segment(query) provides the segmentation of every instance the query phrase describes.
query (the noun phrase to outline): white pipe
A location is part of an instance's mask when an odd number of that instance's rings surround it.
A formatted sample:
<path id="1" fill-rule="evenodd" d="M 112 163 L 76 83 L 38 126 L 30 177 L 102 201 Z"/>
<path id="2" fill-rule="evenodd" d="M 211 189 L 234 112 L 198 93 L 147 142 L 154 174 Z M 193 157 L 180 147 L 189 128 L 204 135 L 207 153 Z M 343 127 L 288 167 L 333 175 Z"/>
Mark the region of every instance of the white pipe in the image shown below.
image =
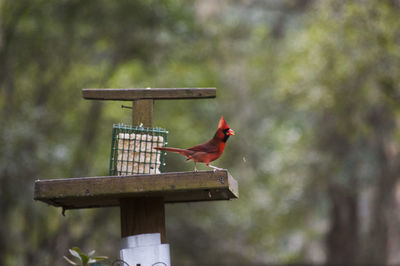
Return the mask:
<path id="1" fill-rule="evenodd" d="M 161 244 L 161 240 L 160 233 L 155 233 L 153 234 L 143 234 L 126 237 L 121 240 L 121 244 L 120 259 L 132 266 L 170 266 L 170 257 L 169 244 Z"/>

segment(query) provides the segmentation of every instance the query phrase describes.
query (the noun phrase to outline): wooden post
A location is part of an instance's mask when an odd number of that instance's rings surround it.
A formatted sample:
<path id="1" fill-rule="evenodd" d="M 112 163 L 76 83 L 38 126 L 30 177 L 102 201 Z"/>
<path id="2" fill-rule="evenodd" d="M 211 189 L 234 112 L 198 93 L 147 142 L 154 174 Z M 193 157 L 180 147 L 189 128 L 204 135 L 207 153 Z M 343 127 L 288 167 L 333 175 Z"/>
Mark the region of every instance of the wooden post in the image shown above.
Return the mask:
<path id="1" fill-rule="evenodd" d="M 133 235 L 152 233 L 160 233 L 161 237 L 161 243 L 166 243 L 165 215 L 164 200 L 162 197 L 135 197 L 131 198 L 121 199 L 120 203 L 121 223 L 121 237 L 125 237 Z"/>
<path id="2" fill-rule="evenodd" d="M 121 237 L 125 237 L 133 235 L 151 233 L 160 233 L 161 237 L 161 243 L 166 243 L 165 214 L 164 199 L 161 197 L 133 197 L 131 198 L 125 198 L 120 200 L 121 228 Z M 143 127 L 152 127 L 153 123 L 153 99 L 147 99 L 145 100 L 137 100 L 133 101 L 132 116 L 132 125 L 138 125 L 143 124 Z"/>
<path id="3" fill-rule="evenodd" d="M 132 125 L 138 125 L 143 124 L 143 127 L 152 127 L 153 125 L 153 110 L 154 100 L 150 99 L 146 100 L 137 100 L 133 101 L 132 116 Z"/>

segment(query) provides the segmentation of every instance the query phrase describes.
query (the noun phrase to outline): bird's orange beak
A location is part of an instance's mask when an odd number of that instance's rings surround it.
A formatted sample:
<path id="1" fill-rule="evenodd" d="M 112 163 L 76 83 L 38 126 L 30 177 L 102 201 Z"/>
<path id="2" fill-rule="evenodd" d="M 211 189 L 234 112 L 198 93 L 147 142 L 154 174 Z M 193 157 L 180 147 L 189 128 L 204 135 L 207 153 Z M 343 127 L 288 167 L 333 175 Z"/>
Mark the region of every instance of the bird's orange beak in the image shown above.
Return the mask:
<path id="1" fill-rule="evenodd" d="M 227 135 L 235 135 L 235 132 L 231 129 L 230 129 L 227 131 Z"/>

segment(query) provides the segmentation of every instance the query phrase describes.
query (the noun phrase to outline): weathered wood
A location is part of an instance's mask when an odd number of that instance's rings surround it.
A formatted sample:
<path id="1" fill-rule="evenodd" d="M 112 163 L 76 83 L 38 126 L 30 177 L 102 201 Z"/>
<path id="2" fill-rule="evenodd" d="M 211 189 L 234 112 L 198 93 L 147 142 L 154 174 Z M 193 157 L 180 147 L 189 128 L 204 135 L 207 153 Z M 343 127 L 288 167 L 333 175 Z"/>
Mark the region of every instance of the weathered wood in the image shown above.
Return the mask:
<path id="1" fill-rule="evenodd" d="M 127 198 L 121 200 L 121 221 L 132 221 L 130 222 L 121 222 L 121 237 L 125 237 L 133 235 L 143 234 L 150 233 L 160 233 L 161 237 L 161 243 L 166 243 L 165 215 L 164 202 L 163 197 L 154 197 L 148 198 L 143 197 L 139 198 Z M 145 214 L 143 215 L 137 215 L 139 214 Z"/>
<path id="2" fill-rule="evenodd" d="M 211 98 L 216 98 L 216 88 L 133 88 L 119 89 L 106 88 L 98 89 L 82 89 L 82 94 L 83 98 L 87 99 L 96 100 L 110 100 L 131 101 L 145 99 L 154 99 L 158 100 L 169 99 L 188 99 Z"/>
<path id="3" fill-rule="evenodd" d="M 165 207 L 163 197 L 158 196 L 156 197 L 143 197 L 137 198 L 130 196 L 128 197 L 120 198 L 121 228 L 121 237 L 140 234 L 151 233 L 160 233 L 164 244 L 166 243 L 165 228 Z M 132 125 L 138 125 L 143 124 L 144 127 L 153 127 L 153 107 L 154 101 L 150 98 L 146 99 L 142 98 L 137 98 L 133 101 L 132 112 Z"/>
<path id="4" fill-rule="evenodd" d="M 152 127 L 153 121 L 153 111 L 154 101 L 151 99 L 147 100 L 137 100 L 133 101 L 132 112 L 132 124 L 134 125 L 138 125 L 143 124 L 143 127 Z"/>
<path id="5" fill-rule="evenodd" d="M 120 199 L 135 198 L 149 198 L 153 197 L 157 198 L 162 197 L 165 203 L 193 202 L 200 201 L 228 200 L 238 198 L 238 185 L 236 180 L 225 170 L 223 171 L 175 172 L 150 175 L 146 174 L 127 176 L 115 176 L 93 177 L 41 180 L 35 181 L 35 186 L 34 199 L 59 207 L 69 209 L 120 206 Z"/>

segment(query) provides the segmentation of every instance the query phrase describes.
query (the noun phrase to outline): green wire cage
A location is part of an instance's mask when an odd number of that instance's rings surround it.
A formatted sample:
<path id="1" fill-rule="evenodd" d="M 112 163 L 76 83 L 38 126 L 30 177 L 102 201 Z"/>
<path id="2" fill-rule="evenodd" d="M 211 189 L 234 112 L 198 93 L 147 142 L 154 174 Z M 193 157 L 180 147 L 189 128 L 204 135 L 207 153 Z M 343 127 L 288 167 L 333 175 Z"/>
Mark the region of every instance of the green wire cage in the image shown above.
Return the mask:
<path id="1" fill-rule="evenodd" d="M 165 160 L 166 152 L 157 150 L 153 147 L 164 147 L 167 143 L 167 130 L 160 128 L 145 128 L 140 126 L 134 127 L 121 124 L 114 124 L 113 126 L 110 162 L 110 175 L 117 175 L 148 174 L 157 174 L 163 172 L 165 164 Z"/>

